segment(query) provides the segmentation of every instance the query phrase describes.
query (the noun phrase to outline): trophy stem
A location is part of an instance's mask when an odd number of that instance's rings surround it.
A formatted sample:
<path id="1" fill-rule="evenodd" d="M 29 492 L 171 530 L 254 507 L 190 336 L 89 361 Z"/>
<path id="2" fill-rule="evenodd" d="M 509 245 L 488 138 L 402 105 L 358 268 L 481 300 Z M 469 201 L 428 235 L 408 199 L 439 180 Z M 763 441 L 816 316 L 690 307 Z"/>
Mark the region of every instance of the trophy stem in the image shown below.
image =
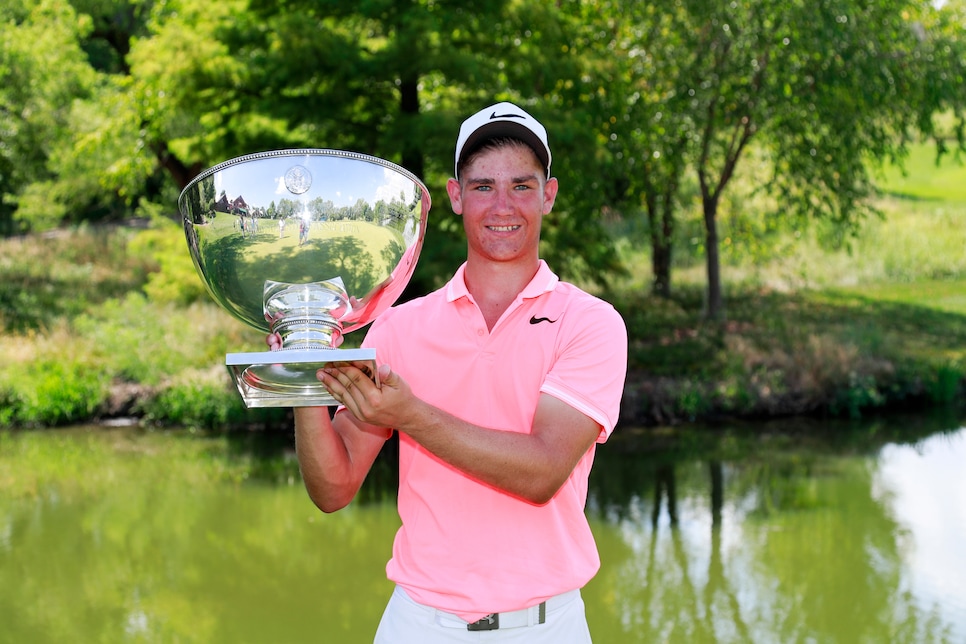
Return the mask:
<path id="1" fill-rule="evenodd" d="M 303 316 L 299 315 L 284 318 L 276 321 L 271 328 L 272 332 L 280 336 L 282 343 L 282 350 L 291 349 L 328 349 L 338 347 L 342 341 L 342 325 L 336 320 L 330 317 Z"/>
<path id="2" fill-rule="evenodd" d="M 266 281 L 264 288 L 264 313 L 272 331 L 281 337 L 283 349 L 335 349 L 342 343 L 343 329 L 341 319 L 352 310 L 342 279 L 337 277 L 326 281 L 297 284 Z"/>

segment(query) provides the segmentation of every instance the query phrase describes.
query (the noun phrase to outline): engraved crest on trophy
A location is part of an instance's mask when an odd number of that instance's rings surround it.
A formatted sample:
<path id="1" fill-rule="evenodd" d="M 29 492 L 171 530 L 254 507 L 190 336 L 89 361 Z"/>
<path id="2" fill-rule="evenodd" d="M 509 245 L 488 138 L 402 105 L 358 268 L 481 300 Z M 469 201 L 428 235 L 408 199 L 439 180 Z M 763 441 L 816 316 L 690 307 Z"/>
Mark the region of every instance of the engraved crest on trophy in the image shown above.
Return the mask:
<path id="1" fill-rule="evenodd" d="M 282 350 L 226 354 L 226 365 L 247 407 L 315 406 L 337 404 L 314 375 L 319 368 L 331 362 L 363 361 L 376 375 L 376 358 L 374 349 L 339 349 L 344 335 L 370 323 L 397 300 L 412 276 L 423 242 L 431 200 L 425 185 L 408 171 L 388 161 L 355 152 L 320 149 L 297 149 L 256 153 L 226 161 L 201 173 L 180 193 L 179 204 L 191 257 L 211 297 L 236 319 L 257 330 L 281 336 Z"/>

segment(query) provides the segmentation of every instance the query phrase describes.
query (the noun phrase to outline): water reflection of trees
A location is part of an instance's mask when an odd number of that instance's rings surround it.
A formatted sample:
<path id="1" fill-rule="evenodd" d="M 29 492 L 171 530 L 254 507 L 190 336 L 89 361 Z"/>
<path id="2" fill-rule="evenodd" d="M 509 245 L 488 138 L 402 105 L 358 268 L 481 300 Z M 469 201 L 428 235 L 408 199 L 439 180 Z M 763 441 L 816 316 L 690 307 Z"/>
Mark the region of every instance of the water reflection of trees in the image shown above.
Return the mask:
<path id="1" fill-rule="evenodd" d="M 391 587 L 383 574 L 397 520 L 394 496 L 398 457 L 396 440 L 388 442 L 357 503 L 332 516 L 318 513 L 299 484 L 291 433 L 242 432 L 229 436 L 231 459 L 220 461 L 215 443 L 196 435 L 98 430 L 86 433 L 37 432 L 6 436 L 6 467 L 38 449 L 39 441 L 57 441 L 50 465 L 68 472 L 64 488 L 46 488 L 40 475 L 36 500 L 0 497 L 0 641 L 307 641 L 321 633 L 326 641 L 369 641 Z M 932 432 L 962 426 L 959 418 L 947 425 L 873 421 L 818 441 L 812 433 L 791 437 L 707 432 L 661 445 L 661 436 L 642 434 L 638 443 L 618 437 L 600 448 L 591 481 L 589 513 L 602 557 L 602 570 L 583 593 L 596 643 L 664 642 L 705 643 L 759 642 L 906 643 L 955 641 L 942 614 L 913 594 L 904 555 L 906 537 L 883 494 L 875 453 L 884 442 L 918 444 L 931 434 L 930 447 L 943 437 Z M 252 459 L 261 463 L 244 482 L 217 483 L 232 478 L 233 464 Z"/>
<path id="2" fill-rule="evenodd" d="M 391 589 L 383 574 L 387 544 L 399 521 L 391 505 L 361 508 L 323 517 L 307 498 L 300 485 L 214 486 L 190 456 L 177 463 L 174 454 L 146 451 L 108 457 L 102 466 L 123 482 L 107 494 L 89 495 L 83 488 L 22 503 L 0 498 L 0 642 L 363 642 L 371 638 Z"/>
<path id="3" fill-rule="evenodd" d="M 857 433 L 826 436 L 827 440 L 804 437 L 744 440 L 733 436 L 708 434 L 703 442 L 685 438 L 658 450 L 642 451 L 616 442 L 600 449 L 591 484 L 589 508 L 604 562 L 600 576 L 590 584 L 608 589 L 609 601 L 588 608 L 594 631 L 606 641 L 637 642 L 906 642 L 945 641 L 943 624 L 929 607 L 921 607 L 904 581 L 903 530 L 875 490 L 875 469 L 867 456 L 888 440 L 917 440 L 918 430 L 898 430 L 887 423 L 867 423 Z"/>

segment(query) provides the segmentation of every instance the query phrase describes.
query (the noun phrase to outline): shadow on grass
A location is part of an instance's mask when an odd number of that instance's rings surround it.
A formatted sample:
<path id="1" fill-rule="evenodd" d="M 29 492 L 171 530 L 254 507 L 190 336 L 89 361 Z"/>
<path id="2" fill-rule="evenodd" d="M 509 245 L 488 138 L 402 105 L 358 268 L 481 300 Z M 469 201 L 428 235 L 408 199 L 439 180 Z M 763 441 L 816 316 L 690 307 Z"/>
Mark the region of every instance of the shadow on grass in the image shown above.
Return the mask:
<path id="1" fill-rule="evenodd" d="M 714 376 L 729 364 L 726 338 L 741 338 L 763 350 L 785 350 L 790 354 L 808 337 L 830 337 L 843 344 L 855 347 L 860 354 L 908 364 L 934 365 L 938 361 L 959 361 L 966 357 L 966 316 L 913 303 L 883 301 L 860 295 L 834 292 L 814 292 L 786 293 L 747 291 L 731 295 L 727 302 L 727 320 L 721 324 L 704 320 L 703 302 L 700 289 L 683 290 L 670 301 L 647 295 L 631 295 L 615 300 L 615 305 L 624 317 L 631 341 L 630 354 L 631 369 L 664 376 Z"/>

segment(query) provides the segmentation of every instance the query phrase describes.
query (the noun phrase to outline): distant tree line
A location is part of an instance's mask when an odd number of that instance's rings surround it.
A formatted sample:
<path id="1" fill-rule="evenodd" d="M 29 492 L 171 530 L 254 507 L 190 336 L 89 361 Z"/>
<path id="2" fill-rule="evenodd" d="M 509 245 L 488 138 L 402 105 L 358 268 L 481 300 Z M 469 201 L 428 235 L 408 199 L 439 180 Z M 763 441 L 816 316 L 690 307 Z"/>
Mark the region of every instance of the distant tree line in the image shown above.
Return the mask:
<path id="1" fill-rule="evenodd" d="M 551 133 L 555 173 L 563 186 L 554 212 L 545 223 L 545 255 L 559 272 L 603 283 L 623 269 L 604 221 L 634 222 L 651 254 L 654 292 L 671 295 L 675 237 L 683 211 L 696 205 L 702 215 L 701 247 L 706 259 L 708 315 L 723 318 L 719 225 L 723 197 L 744 164 L 753 164 L 755 196 L 767 205 L 767 220 L 795 227 L 821 217 L 847 237 L 872 212 L 873 170 L 884 162 L 901 162 L 909 142 L 932 137 L 941 153 L 963 150 L 966 61 L 964 1 L 876 0 L 739 0 L 724 3 L 705 0 L 557 0 L 313 0 L 6 0 L 0 7 L 0 232 L 10 235 L 73 223 L 121 220 L 134 214 L 161 213 L 176 217 L 177 194 L 200 171 L 229 158 L 263 150 L 297 147 L 348 149 L 387 158 L 423 178 L 436 202 L 430 216 L 432 240 L 421 256 L 418 275 L 424 288 L 453 269 L 463 253 L 459 225 L 445 201 L 444 180 L 452 174 L 454 140 L 461 118 L 493 101 L 516 100 L 543 120 Z"/>

